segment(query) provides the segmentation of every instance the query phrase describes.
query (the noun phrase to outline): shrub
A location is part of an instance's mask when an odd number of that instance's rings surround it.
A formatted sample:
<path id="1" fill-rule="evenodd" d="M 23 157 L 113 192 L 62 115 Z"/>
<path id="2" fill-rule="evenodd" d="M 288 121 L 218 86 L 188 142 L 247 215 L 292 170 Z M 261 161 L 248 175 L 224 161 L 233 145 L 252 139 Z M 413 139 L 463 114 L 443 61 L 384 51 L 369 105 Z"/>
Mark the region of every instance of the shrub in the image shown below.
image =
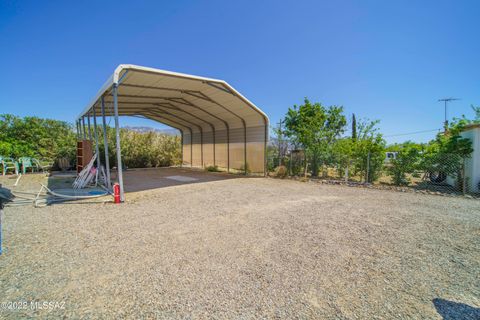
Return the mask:
<path id="1" fill-rule="evenodd" d="M 249 164 L 247 163 L 249 162 L 245 163 L 245 165 L 242 165 L 240 170 L 248 175 L 249 173 L 250 175 L 251 171 Z"/>
<path id="2" fill-rule="evenodd" d="M 382 171 L 385 158 L 385 141 L 382 136 L 378 131 L 379 130 L 377 126 L 378 121 L 360 121 L 357 126 L 357 138 L 353 147 L 353 157 L 354 173 L 359 175 L 364 178 L 366 182 L 372 183 L 380 177 Z"/>
<path id="3" fill-rule="evenodd" d="M 397 153 L 396 159 L 392 159 L 388 165 L 387 170 L 388 174 L 392 177 L 393 183 L 396 185 L 408 185 L 410 181 L 406 174 L 413 174 L 418 167 L 420 158 L 420 150 L 418 146 L 412 143 L 409 144 L 404 144 L 401 148 Z"/>
<path id="4" fill-rule="evenodd" d="M 46 160 L 55 160 L 61 157 L 64 157 L 70 160 L 75 160 L 76 142 L 75 134 L 71 125 L 66 122 L 56 120 L 37 118 L 39 117 L 26 117 L 22 118 L 9 114 L 2 114 L 0 117 L 0 154 L 7 157 L 18 158 L 23 156 L 40 158 Z"/>
<path id="5" fill-rule="evenodd" d="M 76 157 L 76 133 L 72 125 L 66 122 L 35 117 L 26 117 L 22 118 L 8 114 L 2 114 L 0 118 L 0 155 L 7 157 L 18 158 L 24 156 L 38 158 L 42 160 L 57 160 L 61 158 L 74 162 Z M 122 158 L 124 166 L 132 168 L 139 167 L 158 167 L 176 165 L 181 164 L 181 141 L 180 137 L 151 132 L 138 132 L 126 129 L 120 129 Z M 109 147 L 109 160 L 112 168 L 116 163 L 115 136 L 115 129 L 107 126 L 107 132 Z M 103 130 L 98 128 L 100 156 L 104 164 L 104 145 Z"/>
<path id="6" fill-rule="evenodd" d="M 205 169 L 206 171 L 211 172 L 221 172 L 221 171 L 218 167 L 217 165 L 213 166 L 207 166 Z"/>
<path id="7" fill-rule="evenodd" d="M 284 166 L 278 166 L 277 168 L 276 166 L 274 173 L 275 177 L 282 178 L 283 178 L 287 177 L 288 173 L 288 171 L 286 167 Z"/>

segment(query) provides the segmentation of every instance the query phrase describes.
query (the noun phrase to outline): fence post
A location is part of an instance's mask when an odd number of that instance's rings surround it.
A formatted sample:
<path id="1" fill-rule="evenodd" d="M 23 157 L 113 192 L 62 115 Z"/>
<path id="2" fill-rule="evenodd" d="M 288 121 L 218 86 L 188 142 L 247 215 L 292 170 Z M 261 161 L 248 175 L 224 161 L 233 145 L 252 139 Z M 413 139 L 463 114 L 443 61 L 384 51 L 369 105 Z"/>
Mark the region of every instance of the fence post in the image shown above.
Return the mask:
<path id="1" fill-rule="evenodd" d="M 349 175 L 349 163 L 348 161 L 346 166 L 345 173 L 345 183 L 348 183 Z"/>
<path id="2" fill-rule="evenodd" d="M 292 174 L 292 153 L 290 150 L 290 156 L 289 154 L 290 158 L 289 163 L 288 175 L 291 176 Z"/>
<path id="3" fill-rule="evenodd" d="M 370 162 L 370 152 L 369 150 L 367 157 L 367 163 L 366 172 L 365 183 L 368 183 L 369 182 L 369 178 Z"/>
<path id="4" fill-rule="evenodd" d="M 307 175 L 308 165 L 306 153 L 305 152 L 304 159 L 304 176 L 306 179 Z"/>
<path id="5" fill-rule="evenodd" d="M 466 172 L 465 167 L 466 169 L 466 158 L 463 158 L 462 173 L 462 183 L 463 195 L 466 195 L 467 191 L 466 178 Z"/>

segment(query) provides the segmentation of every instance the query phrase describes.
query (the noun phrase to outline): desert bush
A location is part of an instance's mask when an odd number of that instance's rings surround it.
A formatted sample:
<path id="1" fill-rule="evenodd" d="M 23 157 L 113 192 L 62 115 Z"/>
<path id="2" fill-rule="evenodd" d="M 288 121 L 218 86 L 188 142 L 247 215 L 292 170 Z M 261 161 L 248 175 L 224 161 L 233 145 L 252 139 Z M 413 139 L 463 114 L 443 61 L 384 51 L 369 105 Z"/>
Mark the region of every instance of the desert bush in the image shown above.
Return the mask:
<path id="1" fill-rule="evenodd" d="M 33 157 L 48 160 L 57 160 L 61 158 L 65 158 L 74 163 L 76 156 L 76 133 L 72 125 L 63 121 L 30 117 L 23 118 L 8 114 L 2 114 L 0 118 L 0 155 L 8 157 L 17 158 L 24 156 Z M 181 137 L 152 132 L 138 132 L 122 128 L 120 132 L 123 165 L 129 167 L 158 167 L 176 165 L 181 164 Z M 115 137 L 115 128 L 107 127 L 107 133 L 109 148 L 109 159 L 111 167 L 115 166 L 116 162 Z M 98 129 L 101 162 L 105 164 L 103 130 Z"/>
<path id="2" fill-rule="evenodd" d="M 8 157 L 17 158 L 24 156 L 38 158 L 46 160 L 55 160 L 61 157 L 68 158 L 70 161 L 75 159 L 76 145 L 76 138 L 72 126 L 66 122 L 62 121 L 32 117 L 26 117 L 22 118 L 9 114 L 2 114 L 0 117 L 0 155 Z"/>
<path id="3" fill-rule="evenodd" d="M 283 166 L 280 166 L 276 167 L 274 173 L 275 177 L 281 178 L 285 178 L 288 174 L 288 171 L 286 167 L 282 165 Z"/>
<path id="4" fill-rule="evenodd" d="M 211 165 L 211 166 L 207 166 L 205 169 L 206 171 L 211 172 L 221 172 L 221 171 L 216 164 L 215 166 Z"/>
<path id="5" fill-rule="evenodd" d="M 359 122 L 357 125 L 357 135 L 353 149 L 353 156 L 354 174 L 364 177 L 365 181 L 371 183 L 377 180 L 380 176 L 382 172 L 385 158 L 385 149 L 386 143 L 377 126 L 379 121 L 364 120 Z"/>
<path id="6" fill-rule="evenodd" d="M 396 159 L 392 159 L 387 165 L 387 172 L 392 178 L 394 185 L 407 185 L 410 183 L 410 179 L 408 178 L 407 174 L 413 174 L 417 168 L 418 169 L 421 153 L 421 146 L 413 143 L 408 142 L 398 146 L 395 150 L 397 152 Z"/>
<path id="7" fill-rule="evenodd" d="M 120 131 L 121 149 L 123 165 L 130 168 L 164 167 L 181 164 L 181 141 L 180 137 L 153 132 L 138 132 L 131 130 L 122 128 Z M 108 128 L 107 132 L 109 148 L 109 159 L 111 166 L 116 163 L 115 132 L 115 128 Z M 104 151 L 103 134 L 101 133 L 99 139 L 99 148 L 102 161 L 104 161 Z"/>
<path id="8" fill-rule="evenodd" d="M 331 159 L 331 146 L 341 135 L 345 130 L 347 122 L 345 115 L 343 113 L 343 107 L 339 106 L 332 106 L 326 107 L 319 103 L 312 103 L 305 97 L 304 104 L 299 106 L 295 105 L 288 110 L 284 120 L 285 126 L 285 135 L 290 138 L 302 148 L 310 161 L 310 166 L 312 170 L 312 176 L 318 176 L 318 170 L 321 165 L 326 165 Z"/>
<path id="9" fill-rule="evenodd" d="M 251 172 L 251 170 L 248 162 L 245 163 L 245 164 L 241 166 L 240 171 L 245 172 L 243 173 L 250 174 Z"/>

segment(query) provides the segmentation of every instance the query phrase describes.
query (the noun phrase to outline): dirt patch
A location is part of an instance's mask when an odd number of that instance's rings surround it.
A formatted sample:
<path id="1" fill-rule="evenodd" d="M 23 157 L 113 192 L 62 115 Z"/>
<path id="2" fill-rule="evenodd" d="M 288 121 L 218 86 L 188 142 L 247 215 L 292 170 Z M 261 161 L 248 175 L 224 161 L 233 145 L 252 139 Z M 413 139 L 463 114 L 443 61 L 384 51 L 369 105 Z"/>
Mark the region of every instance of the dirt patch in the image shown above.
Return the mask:
<path id="1" fill-rule="evenodd" d="M 474 200 L 395 192 L 283 180 L 238 178 L 178 185 L 128 195 L 126 204 L 63 204 L 37 209 L 29 207 L 7 208 L 3 225 L 6 253 L 0 257 L 0 302 L 17 301 L 64 301 L 64 309 L 42 310 L 0 310 L 0 318 L 15 319 L 20 317 L 67 318 L 305 318 L 342 319 L 441 318 L 442 312 L 465 315 L 474 314 L 480 306 L 480 218 L 478 201 Z M 469 307 L 455 309 L 458 304 Z"/>

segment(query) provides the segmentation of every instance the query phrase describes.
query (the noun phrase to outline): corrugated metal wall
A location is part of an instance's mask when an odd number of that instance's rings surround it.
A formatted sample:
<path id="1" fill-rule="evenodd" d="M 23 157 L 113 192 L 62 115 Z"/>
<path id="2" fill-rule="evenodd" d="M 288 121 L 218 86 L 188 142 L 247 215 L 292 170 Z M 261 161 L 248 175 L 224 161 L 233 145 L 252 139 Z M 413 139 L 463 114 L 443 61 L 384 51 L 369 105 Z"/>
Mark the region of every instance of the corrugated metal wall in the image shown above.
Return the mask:
<path id="1" fill-rule="evenodd" d="M 229 169 L 233 172 L 245 171 L 245 134 L 246 136 L 246 158 L 247 168 L 250 173 L 264 173 L 265 167 L 266 126 L 254 126 L 256 127 L 236 128 L 231 128 L 228 130 L 215 130 L 215 145 L 213 139 L 213 131 L 208 131 L 192 130 L 193 134 L 193 144 L 190 136 L 190 132 L 183 132 L 183 166 L 204 167 L 215 165 L 225 171 Z"/>

